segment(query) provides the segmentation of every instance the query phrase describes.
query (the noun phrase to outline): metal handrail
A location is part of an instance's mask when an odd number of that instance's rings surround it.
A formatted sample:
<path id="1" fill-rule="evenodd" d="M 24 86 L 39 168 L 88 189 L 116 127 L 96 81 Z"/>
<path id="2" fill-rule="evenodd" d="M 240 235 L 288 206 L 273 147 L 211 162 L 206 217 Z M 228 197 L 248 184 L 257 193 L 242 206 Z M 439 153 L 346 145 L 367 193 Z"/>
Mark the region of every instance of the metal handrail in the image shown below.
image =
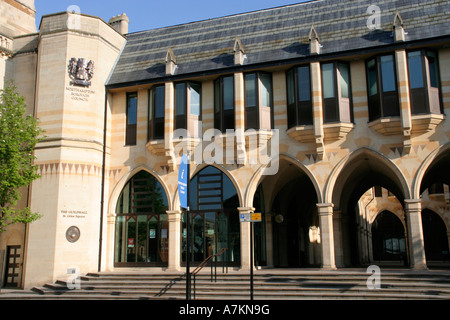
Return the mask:
<path id="1" fill-rule="evenodd" d="M 223 248 L 217 253 L 209 256 L 190 274 L 193 275 L 193 296 L 195 300 L 196 294 L 196 276 L 207 264 L 207 263 L 211 261 L 211 282 L 213 282 L 213 277 L 215 283 L 217 280 L 217 259 L 214 259 L 224 254 L 228 249 L 229 248 Z M 228 274 L 228 266 L 227 255 L 224 255 L 225 259 L 222 262 L 222 272 L 225 273 L 225 267 Z M 214 278 L 213 275 L 213 261 L 214 263 Z"/>

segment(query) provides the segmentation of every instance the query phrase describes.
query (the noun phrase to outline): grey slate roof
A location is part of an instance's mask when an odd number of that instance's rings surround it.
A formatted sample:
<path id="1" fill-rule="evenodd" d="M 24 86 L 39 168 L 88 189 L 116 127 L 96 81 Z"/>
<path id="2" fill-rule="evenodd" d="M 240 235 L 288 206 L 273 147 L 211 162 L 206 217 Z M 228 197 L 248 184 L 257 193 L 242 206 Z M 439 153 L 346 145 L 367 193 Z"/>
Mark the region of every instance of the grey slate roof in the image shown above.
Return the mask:
<path id="1" fill-rule="evenodd" d="M 296 59 L 309 56 L 309 34 L 312 24 L 318 33 L 322 47 L 321 54 L 334 53 L 349 50 L 354 50 L 393 44 L 392 29 L 396 10 L 403 19 L 407 41 L 450 35 L 450 0 L 316 0 L 309 2 L 190 23 L 134 33 L 127 35 L 127 42 L 107 85 L 116 85 L 149 81 L 165 77 L 165 59 L 168 48 L 172 48 L 177 60 L 178 67 L 176 75 L 183 75 L 192 73 L 216 71 L 234 66 L 233 48 L 236 38 L 240 39 L 247 55 L 246 65 L 251 65 L 283 60 Z M 377 5 L 381 11 L 381 28 L 372 32 L 367 26 L 367 21 L 370 16 L 367 10 L 370 5 Z"/>

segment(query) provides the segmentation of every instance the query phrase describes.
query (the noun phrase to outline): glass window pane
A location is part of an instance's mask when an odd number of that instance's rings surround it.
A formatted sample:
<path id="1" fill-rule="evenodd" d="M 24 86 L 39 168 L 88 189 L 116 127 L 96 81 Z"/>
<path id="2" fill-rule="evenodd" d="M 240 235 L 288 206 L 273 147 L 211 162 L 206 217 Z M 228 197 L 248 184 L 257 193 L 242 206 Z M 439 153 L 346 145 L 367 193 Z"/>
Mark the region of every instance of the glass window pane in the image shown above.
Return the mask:
<path id="1" fill-rule="evenodd" d="M 340 81 L 341 97 L 346 98 L 350 98 L 350 78 L 348 66 L 347 64 L 339 64 Z"/>
<path id="2" fill-rule="evenodd" d="M 156 89 L 153 89 L 149 91 L 149 98 L 148 115 L 148 119 L 150 122 L 153 118 L 154 108 L 154 90 Z"/>
<path id="3" fill-rule="evenodd" d="M 155 118 L 164 118 L 165 100 L 165 87 L 163 86 L 159 86 L 155 88 L 155 95 L 154 100 L 155 98 Z"/>
<path id="4" fill-rule="evenodd" d="M 180 83 L 182 84 L 177 84 L 175 87 L 175 113 L 177 116 L 180 115 L 184 115 L 186 114 L 185 110 L 186 102 L 186 84 L 184 83 Z"/>
<path id="5" fill-rule="evenodd" d="M 214 111 L 215 113 L 219 113 L 220 109 L 220 80 L 216 80 L 215 82 L 214 103 Z"/>
<path id="6" fill-rule="evenodd" d="M 133 125 L 137 124 L 137 95 L 135 94 L 133 94 L 128 96 L 127 109 L 127 121 L 128 125 Z"/>
<path id="7" fill-rule="evenodd" d="M 257 103 L 257 99 L 256 80 L 256 74 L 248 74 L 246 75 L 245 76 L 245 99 L 246 107 L 256 107 Z"/>
<path id="8" fill-rule="evenodd" d="M 137 237 L 136 242 L 137 240 L 137 262 L 147 262 L 147 236 L 146 238 L 147 232 L 147 216 L 145 215 L 140 215 L 142 216 L 137 216 L 137 227 L 138 225 Z"/>
<path id="9" fill-rule="evenodd" d="M 381 73 L 383 92 L 389 92 L 396 91 L 396 81 L 394 69 L 394 64 L 393 57 L 394 56 L 391 55 L 387 56 L 383 56 L 380 58 L 381 66 Z"/>
<path id="10" fill-rule="evenodd" d="M 295 102 L 295 87 L 294 74 L 294 70 L 290 70 L 287 74 L 287 93 L 288 105 L 294 104 Z"/>
<path id="11" fill-rule="evenodd" d="M 369 96 L 377 95 L 378 91 L 377 79 L 376 64 L 375 59 L 369 61 L 367 65 L 369 93 Z"/>
<path id="12" fill-rule="evenodd" d="M 117 216 L 116 219 L 116 231 L 115 236 L 116 240 L 115 253 L 115 262 L 126 262 L 125 257 L 127 242 L 125 241 L 127 241 L 125 233 L 126 228 L 125 230 L 126 217 L 124 216 Z"/>
<path id="13" fill-rule="evenodd" d="M 270 107 L 272 103 L 272 80 L 270 75 L 268 74 L 261 74 L 260 79 L 261 77 L 261 99 L 262 99 L 261 103 L 263 107 Z"/>
<path id="14" fill-rule="evenodd" d="M 306 67 L 302 67 L 298 68 L 298 89 L 299 101 L 310 101 L 311 99 L 310 75 L 310 73 L 309 66 L 304 66 Z"/>
<path id="15" fill-rule="evenodd" d="M 435 52 L 430 51 L 428 52 L 427 53 L 427 58 L 429 66 L 430 80 L 430 86 L 433 87 L 438 88 L 439 84 L 439 75 L 437 59 L 436 54 Z"/>
<path id="16" fill-rule="evenodd" d="M 200 116 L 200 98 L 201 100 L 200 90 L 201 86 L 198 84 L 191 83 L 190 88 L 191 86 L 190 95 L 190 111 L 191 115 Z"/>
<path id="17" fill-rule="evenodd" d="M 134 217 L 130 217 L 127 221 L 127 237 L 126 235 L 127 243 L 127 257 L 126 262 L 136 262 L 136 221 Z"/>
<path id="18" fill-rule="evenodd" d="M 231 77 L 227 77 L 223 78 L 223 110 L 230 110 L 234 109 L 234 80 L 233 76 L 229 76 Z"/>
<path id="19" fill-rule="evenodd" d="M 335 96 L 335 87 L 334 68 L 334 64 L 330 63 L 332 64 L 326 64 L 322 65 L 322 71 L 323 91 L 323 95 L 324 99 L 330 98 L 334 98 Z"/>
<path id="20" fill-rule="evenodd" d="M 408 59 L 409 75 L 410 85 L 411 89 L 419 88 L 423 88 L 424 86 L 423 75 L 422 60 L 422 56 L 420 51 L 415 51 L 417 52 L 409 52 L 408 55 Z"/>

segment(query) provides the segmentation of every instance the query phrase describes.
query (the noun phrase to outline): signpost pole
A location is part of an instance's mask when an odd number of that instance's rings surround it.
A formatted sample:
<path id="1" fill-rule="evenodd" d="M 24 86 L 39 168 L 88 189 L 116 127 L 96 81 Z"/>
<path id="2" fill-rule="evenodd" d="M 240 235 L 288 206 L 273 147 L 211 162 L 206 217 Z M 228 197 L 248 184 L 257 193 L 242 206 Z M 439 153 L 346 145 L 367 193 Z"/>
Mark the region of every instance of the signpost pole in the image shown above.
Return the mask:
<path id="1" fill-rule="evenodd" d="M 254 223 L 252 220 L 250 227 L 250 298 L 253 302 L 254 298 L 254 294 L 253 292 L 254 286 L 253 282 L 254 274 L 253 276 L 254 258 L 254 238 L 253 240 L 254 234 Z"/>
<path id="2" fill-rule="evenodd" d="M 190 263 L 191 255 L 190 257 L 191 249 L 191 223 L 189 198 L 190 173 L 190 151 L 187 156 L 183 155 L 181 161 L 179 171 L 178 184 L 178 188 L 181 210 L 185 209 L 186 219 L 186 300 L 191 300 L 191 282 Z"/>
<path id="3" fill-rule="evenodd" d="M 186 244 L 186 300 L 191 300 L 191 275 L 190 270 L 191 248 L 191 241 L 190 228 L 191 224 L 190 213 L 190 192 L 189 188 L 190 180 L 190 154 L 188 151 L 187 162 L 187 167 L 186 171 L 187 181 L 187 198 L 186 221 L 186 226 L 187 230 L 186 237 L 187 235 Z"/>

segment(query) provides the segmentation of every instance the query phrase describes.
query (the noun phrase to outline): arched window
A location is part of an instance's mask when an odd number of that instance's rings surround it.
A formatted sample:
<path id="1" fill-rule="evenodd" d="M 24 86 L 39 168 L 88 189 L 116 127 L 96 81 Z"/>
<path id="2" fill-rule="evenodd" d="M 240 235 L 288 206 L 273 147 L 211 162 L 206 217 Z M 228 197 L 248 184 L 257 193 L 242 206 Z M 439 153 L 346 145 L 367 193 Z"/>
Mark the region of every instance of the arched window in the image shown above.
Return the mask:
<path id="1" fill-rule="evenodd" d="M 439 215 L 428 209 L 422 210 L 422 221 L 424 240 L 425 252 L 427 261 L 442 261 L 450 259 L 449 252 L 449 248 L 446 225 Z"/>
<path id="2" fill-rule="evenodd" d="M 406 256 L 406 252 L 405 231 L 402 223 L 396 215 L 388 211 L 382 211 L 377 217 L 373 223 L 372 228 L 373 259 L 376 261 L 382 261 L 405 260 Z"/>
<path id="3" fill-rule="evenodd" d="M 190 195 L 191 230 L 193 244 L 191 261 L 199 263 L 206 259 L 210 254 L 219 252 L 222 248 L 227 248 L 227 261 L 232 264 L 238 264 L 240 261 L 240 228 L 239 215 L 237 209 L 239 206 L 239 199 L 235 188 L 231 180 L 220 170 L 212 166 L 208 166 L 197 174 L 191 181 L 190 186 Z M 184 263 L 186 260 L 186 233 L 185 215 L 183 215 L 183 221 L 182 228 L 183 232 L 182 243 L 182 257 Z M 221 261 L 225 257 L 221 256 L 217 261 Z"/>
<path id="4" fill-rule="evenodd" d="M 168 220 L 166 212 L 168 205 L 167 197 L 163 188 L 157 179 L 146 171 L 141 171 L 132 178 L 125 186 L 120 196 L 117 204 L 116 211 L 115 266 L 140 266 L 144 264 L 151 266 L 167 266 L 168 260 Z"/>

